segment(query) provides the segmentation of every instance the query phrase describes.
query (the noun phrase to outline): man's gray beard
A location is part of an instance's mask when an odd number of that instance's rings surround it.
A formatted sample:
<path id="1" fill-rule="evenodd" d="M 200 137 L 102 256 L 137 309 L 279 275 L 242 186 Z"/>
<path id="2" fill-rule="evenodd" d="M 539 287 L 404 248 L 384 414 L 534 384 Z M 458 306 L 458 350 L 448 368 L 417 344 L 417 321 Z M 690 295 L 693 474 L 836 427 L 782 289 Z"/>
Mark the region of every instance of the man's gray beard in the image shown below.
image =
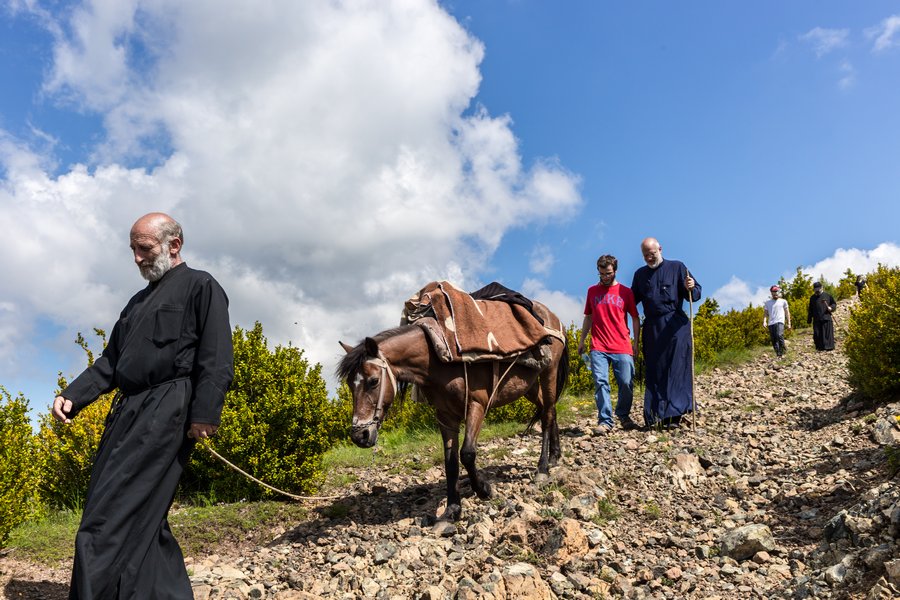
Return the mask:
<path id="1" fill-rule="evenodd" d="M 161 254 L 148 266 L 142 267 L 140 269 L 141 276 L 150 282 L 155 282 L 161 279 L 172 267 L 172 261 L 169 255 L 169 244 L 161 244 Z"/>
<path id="2" fill-rule="evenodd" d="M 648 265 L 651 269 L 655 269 L 659 267 L 662 263 L 663 261 L 662 257 L 659 257 L 657 261 L 655 263 L 651 264 L 648 263 Z"/>

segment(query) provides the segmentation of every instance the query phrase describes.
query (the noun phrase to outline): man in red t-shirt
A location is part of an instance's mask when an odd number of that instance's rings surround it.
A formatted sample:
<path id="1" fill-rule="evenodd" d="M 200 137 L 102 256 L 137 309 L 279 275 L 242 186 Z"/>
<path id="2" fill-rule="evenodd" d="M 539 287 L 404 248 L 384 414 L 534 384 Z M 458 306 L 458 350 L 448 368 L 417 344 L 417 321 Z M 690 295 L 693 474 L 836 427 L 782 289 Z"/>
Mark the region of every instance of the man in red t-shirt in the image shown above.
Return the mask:
<path id="1" fill-rule="evenodd" d="M 623 429 L 633 429 L 637 427 L 630 417 L 633 397 L 634 357 L 640 340 L 640 322 L 632 290 L 616 281 L 617 259 L 611 255 L 603 255 L 596 261 L 601 283 L 589 287 L 584 312 L 584 318 L 578 351 L 581 355 L 585 350 L 585 340 L 590 333 L 590 362 L 595 385 L 595 400 L 598 411 L 598 423 L 595 433 L 602 436 L 608 433 L 613 429 L 612 409 L 610 394 L 609 369 L 611 364 L 618 386 L 618 400 L 615 413 Z M 626 315 L 631 315 L 634 340 L 630 338 Z"/>

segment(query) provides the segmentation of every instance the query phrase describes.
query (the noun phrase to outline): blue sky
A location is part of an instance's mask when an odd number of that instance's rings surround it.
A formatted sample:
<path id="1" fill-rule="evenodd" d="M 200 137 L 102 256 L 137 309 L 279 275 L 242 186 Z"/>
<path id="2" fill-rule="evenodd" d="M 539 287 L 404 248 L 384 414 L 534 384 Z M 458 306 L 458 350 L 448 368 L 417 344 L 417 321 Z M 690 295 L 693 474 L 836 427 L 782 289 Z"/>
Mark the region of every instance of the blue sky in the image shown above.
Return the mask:
<path id="1" fill-rule="evenodd" d="M 834 280 L 848 267 L 863 273 L 879 263 L 900 265 L 897 230 L 900 214 L 900 6 L 895 2 L 616 3 L 594 2 L 372 0 L 355 2 L 102 0 L 87 3 L 7 0 L 0 7 L 0 217 L 8 248 L 0 258 L 0 385 L 25 393 L 36 410 L 45 411 L 59 371 L 74 376 L 85 364 L 74 334 L 111 326 L 128 297 L 143 285 L 128 253 L 127 231 L 136 217 L 153 210 L 168 211 L 185 225 L 187 263 L 213 272 L 229 293 L 233 324 L 249 327 L 259 319 L 272 343 L 293 342 L 330 372 L 341 351 L 338 346 L 396 324 L 403 300 L 430 280 L 448 278 L 471 290 L 495 279 L 545 302 L 568 322 L 580 322 L 584 291 L 596 280 L 594 262 L 601 253 L 619 256 L 619 280 L 627 284 L 641 261 L 638 244 L 646 235 L 660 238 L 664 256 L 685 261 L 705 290 L 727 308 L 761 301 L 769 285 L 798 268 Z"/>

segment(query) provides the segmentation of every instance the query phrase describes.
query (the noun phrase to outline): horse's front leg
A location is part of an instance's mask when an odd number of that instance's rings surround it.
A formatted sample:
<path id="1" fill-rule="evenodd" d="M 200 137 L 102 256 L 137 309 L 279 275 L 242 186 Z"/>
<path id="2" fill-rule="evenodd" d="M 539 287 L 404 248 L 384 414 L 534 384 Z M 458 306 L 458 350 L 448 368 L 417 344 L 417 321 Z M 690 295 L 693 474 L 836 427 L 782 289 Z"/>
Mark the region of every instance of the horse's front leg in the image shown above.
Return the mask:
<path id="1" fill-rule="evenodd" d="M 486 499 L 492 495 L 491 487 L 480 475 L 476 466 L 477 448 L 477 441 L 484 418 L 484 405 L 474 401 L 470 401 L 467 409 L 465 434 L 461 452 L 461 460 L 466 469 L 469 476 L 471 486 L 479 498 Z"/>
<path id="2" fill-rule="evenodd" d="M 458 487 L 459 473 L 459 429 L 451 429 L 441 426 L 441 431 L 443 442 L 444 461 L 447 490 L 447 507 L 441 519 L 455 521 L 461 516 L 461 500 Z"/>

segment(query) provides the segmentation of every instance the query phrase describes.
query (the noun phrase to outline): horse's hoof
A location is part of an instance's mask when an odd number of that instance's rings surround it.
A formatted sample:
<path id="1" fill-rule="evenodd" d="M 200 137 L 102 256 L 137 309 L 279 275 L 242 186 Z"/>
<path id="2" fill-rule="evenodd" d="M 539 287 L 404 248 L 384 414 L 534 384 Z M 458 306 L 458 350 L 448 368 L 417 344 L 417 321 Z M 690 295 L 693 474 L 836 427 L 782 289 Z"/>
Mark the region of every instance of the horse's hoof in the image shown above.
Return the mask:
<path id="1" fill-rule="evenodd" d="M 444 522 L 455 522 L 460 518 L 462 510 L 461 509 L 461 505 L 457 504 L 451 504 L 446 507 L 442 514 L 437 517 L 438 521 L 436 525 L 443 521 Z"/>
<path id="2" fill-rule="evenodd" d="M 482 500 L 488 499 L 492 497 L 493 493 L 492 486 L 488 483 L 484 482 L 476 492 L 477 496 Z"/>
<path id="3" fill-rule="evenodd" d="M 540 473 L 540 472 L 535 475 L 534 481 L 536 485 L 541 486 L 546 485 L 549 481 L 549 475 L 545 473 Z"/>
<path id="4" fill-rule="evenodd" d="M 438 537 L 448 538 L 454 536 L 457 532 L 457 525 L 454 521 L 444 520 L 438 520 L 432 527 L 432 533 Z"/>

